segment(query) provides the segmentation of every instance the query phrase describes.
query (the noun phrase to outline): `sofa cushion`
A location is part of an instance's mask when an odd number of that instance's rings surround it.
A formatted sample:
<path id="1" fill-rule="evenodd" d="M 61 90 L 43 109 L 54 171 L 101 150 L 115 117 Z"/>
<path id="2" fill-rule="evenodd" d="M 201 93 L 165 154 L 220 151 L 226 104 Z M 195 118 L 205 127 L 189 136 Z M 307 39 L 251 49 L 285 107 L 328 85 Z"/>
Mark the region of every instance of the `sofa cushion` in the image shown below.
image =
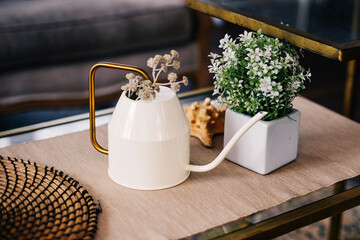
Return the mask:
<path id="1" fill-rule="evenodd" d="M 101 0 L 5 0 L 0 2 L 0 69 L 10 68 L 18 64 L 26 64 L 38 62 L 48 62 L 54 60 L 62 60 L 109 54 L 127 53 L 134 50 L 183 42 L 192 37 L 192 17 L 183 0 Z"/>
<path id="2" fill-rule="evenodd" d="M 40 66 L 32 68 L 26 68 L 0 73 L 0 119 L 2 114 L 14 112 L 23 109 L 37 107 L 43 107 L 88 106 L 88 77 L 90 68 L 95 64 L 99 62 L 111 62 L 137 66 L 141 68 L 151 75 L 151 70 L 146 64 L 148 58 L 152 57 L 156 54 L 165 54 L 170 52 L 173 47 L 160 49 L 143 51 L 135 53 L 119 55 L 120 56 L 102 57 L 74 62 L 69 61 L 68 63 L 48 66 Z M 112 101 L 119 98 L 121 90 L 121 86 L 126 83 L 125 72 L 112 69 L 101 69 L 96 72 L 96 78 L 95 80 L 97 103 Z M 195 71 L 199 66 L 199 49 L 196 41 L 175 46 L 175 49 L 179 51 L 180 55 L 181 68 L 176 71 L 179 76 L 188 75 Z M 166 74 L 162 74 L 160 78 L 166 78 Z"/>

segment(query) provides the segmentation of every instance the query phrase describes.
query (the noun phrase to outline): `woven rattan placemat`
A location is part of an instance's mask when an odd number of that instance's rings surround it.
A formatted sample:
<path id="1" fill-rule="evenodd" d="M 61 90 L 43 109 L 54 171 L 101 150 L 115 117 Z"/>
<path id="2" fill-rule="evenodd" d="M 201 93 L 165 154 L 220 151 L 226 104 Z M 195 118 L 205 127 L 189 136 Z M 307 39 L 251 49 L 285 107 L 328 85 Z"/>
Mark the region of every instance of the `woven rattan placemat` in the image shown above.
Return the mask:
<path id="1" fill-rule="evenodd" d="M 4 158 L 0 156 L 0 239 L 93 239 L 97 228 L 97 221 L 99 209 L 90 195 L 77 181 L 69 177 L 63 173 L 52 168 L 40 166 L 29 161 L 20 160 L 12 158 Z"/>

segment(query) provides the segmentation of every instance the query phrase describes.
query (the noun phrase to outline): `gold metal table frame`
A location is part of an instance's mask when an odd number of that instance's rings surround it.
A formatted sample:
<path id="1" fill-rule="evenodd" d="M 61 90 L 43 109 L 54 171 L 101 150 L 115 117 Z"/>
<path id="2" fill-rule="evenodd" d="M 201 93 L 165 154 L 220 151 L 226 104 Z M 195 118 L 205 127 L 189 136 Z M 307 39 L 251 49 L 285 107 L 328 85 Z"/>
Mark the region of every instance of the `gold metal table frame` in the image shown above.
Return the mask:
<path id="1" fill-rule="evenodd" d="M 213 16 L 251 30 L 256 31 L 261 28 L 264 34 L 274 37 L 289 43 L 295 46 L 315 53 L 325 57 L 343 62 L 348 62 L 344 96 L 344 105 L 343 109 L 344 115 L 351 118 L 354 114 L 355 108 L 355 95 L 357 72 L 359 65 L 356 60 L 360 58 L 360 41 L 354 41 L 347 43 L 338 43 L 297 29 L 283 24 L 250 14 L 246 12 L 229 6 L 226 2 L 235 2 L 233 1 L 201 0 L 187 0 L 188 7 L 200 12 Z M 351 37 L 357 40 L 360 24 L 360 0 L 354 0 L 354 6 L 352 18 L 352 26 Z"/>

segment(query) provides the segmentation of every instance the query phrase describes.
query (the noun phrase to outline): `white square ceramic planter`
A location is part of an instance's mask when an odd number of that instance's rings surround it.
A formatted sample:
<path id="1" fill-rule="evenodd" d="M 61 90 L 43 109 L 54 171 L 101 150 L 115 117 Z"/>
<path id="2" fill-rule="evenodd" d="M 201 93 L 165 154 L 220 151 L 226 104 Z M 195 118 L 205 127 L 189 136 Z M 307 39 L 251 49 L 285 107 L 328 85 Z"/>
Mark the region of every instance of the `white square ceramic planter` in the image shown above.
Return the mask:
<path id="1" fill-rule="evenodd" d="M 300 121 L 300 111 L 293 109 L 293 111 L 287 116 L 271 121 L 264 121 L 262 120 L 258 122 L 244 134 L 227 155 L 227 159 L 242 166 L 261 174 L 267 174 L 296 159 L 297 155 L 299 133 Z M 225 116 L 224 147 L 241 126 L 247 122 L 251 117 L 247 115 L 236 113 L 227 108 Z"/>

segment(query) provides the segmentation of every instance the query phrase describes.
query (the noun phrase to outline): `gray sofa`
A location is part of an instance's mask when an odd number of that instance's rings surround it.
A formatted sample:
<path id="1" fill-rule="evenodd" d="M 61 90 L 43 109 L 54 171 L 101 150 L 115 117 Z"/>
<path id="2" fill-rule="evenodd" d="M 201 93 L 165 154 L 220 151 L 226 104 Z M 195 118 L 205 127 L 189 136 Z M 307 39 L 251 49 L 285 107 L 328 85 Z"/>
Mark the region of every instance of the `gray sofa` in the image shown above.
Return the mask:
<path id="1" fill-rule="evenodd" d="M 207 53 L 200 53 L 206 44 L 199 45 L 199 37 L 196 33 L 200 29 L 204 32 L 204 27 L 199 28 L 196 16 L 186 6 L 182 0 L 32 0 L 1 0 L 0 8 L 0 113 L 9 112 L 35 107 L 48 107 L 82 105 L 86 105 L 88 100 L 88 72 L 92 65 L 101 61 L 113 62 L 138 66 L 149 72 L 152 70 L 146 67 L 146 60 L 156 54 L 163 54 L 175 48 L 180 54 L 181 68 L 179 74 L 190 74 L 196 80 L 195 72 L 203 65 L 199 58 Z M 125 81 L 123 73 L 113 70 L 99 70 L 96 76 L 96 95 L 99 102 L 111 101 L 118 98 L 121 86 Z M 203 74 L 204 80 L 197 79 L 193 84 L 194 88 L 207 85 L 208 77 Z"/>

